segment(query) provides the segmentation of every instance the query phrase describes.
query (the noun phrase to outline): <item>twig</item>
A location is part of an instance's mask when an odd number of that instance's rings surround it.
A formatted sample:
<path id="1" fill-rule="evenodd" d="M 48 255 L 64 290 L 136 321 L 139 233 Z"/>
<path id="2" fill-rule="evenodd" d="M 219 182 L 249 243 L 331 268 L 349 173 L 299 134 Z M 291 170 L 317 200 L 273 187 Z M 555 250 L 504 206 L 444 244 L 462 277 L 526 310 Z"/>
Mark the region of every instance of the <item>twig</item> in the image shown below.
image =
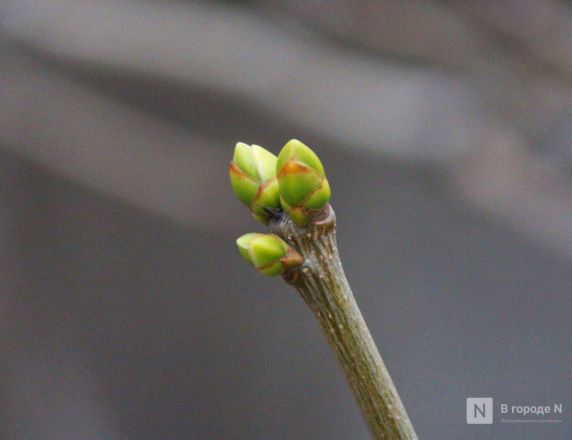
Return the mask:
<path id="1" fill-rule="evenodd" d="M 271 221 L 269 225 L 272 232 L 280 236 L 292 246 L 304 257 L 304 265 L 290 270 L 284 273 L 284 279 L 295 287 L 318 319 L 342 367 L 374 439 L 418 439 L 401 400 L 358 307 L 343 270 L 337 248 L 335 232 L 335 216 L 332 208 L 328 204 L 324 219 L 300 228 L 285 215 Z"/>

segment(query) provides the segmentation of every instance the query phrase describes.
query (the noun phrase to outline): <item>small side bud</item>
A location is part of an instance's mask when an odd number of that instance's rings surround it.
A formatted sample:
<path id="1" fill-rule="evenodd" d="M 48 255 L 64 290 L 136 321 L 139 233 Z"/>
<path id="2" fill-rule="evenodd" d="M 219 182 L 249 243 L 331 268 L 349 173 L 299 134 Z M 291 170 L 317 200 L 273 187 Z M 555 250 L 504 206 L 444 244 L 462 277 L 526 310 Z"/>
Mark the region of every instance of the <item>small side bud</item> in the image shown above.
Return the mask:
<path id="1" fill-rule="evenodd" d="M 241 255 L 255 267 L 257 271 L 268 276 L 276 276 L 291 268 L 299 266 L 303 264 L 303 257 L 290 247 L 286 242 L 276 235 L 270 234 L 249 233 L 244 235 L 237 240 L 237 246 Z"/>
<path id="2" fill-rule="evenodd" d="M 294 222 L 300 226 L 306 226 L 313 216 L 321 212 L 330 200 L 331 192 L 329 184 L 326 178 L 323 166 L 317 155 L 308 147 L 294 138 L 286 144 L 279 154 L 276 166 L 276 171 L 279 189 L 279 193 L 282 209 L 288 213 Z"/>
<path id="3" fill-rule="evenodd" d="M 268 209 L 275 209 L 280 208 L 280 204 L 276 174 L 276 167 L 277 157 L 260 146 L 254 145 L 250 146 L 240 142 L 236 144 L 233 159 L 229 168 L 230 181 L 233 191 L 240 201 L 249 208 L 255 218 L 265 224 L 268 223 Z"/>

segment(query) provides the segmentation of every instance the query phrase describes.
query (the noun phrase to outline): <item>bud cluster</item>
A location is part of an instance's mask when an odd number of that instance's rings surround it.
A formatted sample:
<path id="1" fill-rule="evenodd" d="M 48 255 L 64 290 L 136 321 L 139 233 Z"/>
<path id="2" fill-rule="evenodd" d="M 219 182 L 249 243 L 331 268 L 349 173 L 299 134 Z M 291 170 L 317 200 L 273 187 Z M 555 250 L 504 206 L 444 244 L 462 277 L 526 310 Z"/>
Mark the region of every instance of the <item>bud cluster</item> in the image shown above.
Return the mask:
<path id="1" fill-rule="evenodd" d="M 262 223 L 268 224 L 270 214 L 280 209 L 287 213 L 295 224 L 301 227 L 308 225 L 312 219 L 324 210 L 330 200 L 331 192 L 321 161 L 311 149 L 298 140 L 292 139 L 284 146 L 277 157 L 260 146 L 237 143 L 229 170 L 231 186 L 238 199 L 249 208 L 253 216 Z M 278 275 L 293 267 L 300 266 L 303 262 L 303 258 L 278 236 L 270 234 L 251 233 L 243 235 L 236 241 L 240 254 L 261 273 L 271 276 Z"/>
<path id="2" fill-rule="evenodd" d="M 331 194 L 330 188 L 321 161 L 311 149 L 298 140 L 293 139 L 284 146 L 277 157 L 260 146 L 237 143 L 232 161 L 229 170 L 231 185 L 238 199 L 249 208 L 256 219 L 266 224 L 268 220 L 268 212 L 280 208 L 287 212 L 296 224 L 302 227 L 308 224 L 313 216 L 320 212 L 328 204 Z"/>

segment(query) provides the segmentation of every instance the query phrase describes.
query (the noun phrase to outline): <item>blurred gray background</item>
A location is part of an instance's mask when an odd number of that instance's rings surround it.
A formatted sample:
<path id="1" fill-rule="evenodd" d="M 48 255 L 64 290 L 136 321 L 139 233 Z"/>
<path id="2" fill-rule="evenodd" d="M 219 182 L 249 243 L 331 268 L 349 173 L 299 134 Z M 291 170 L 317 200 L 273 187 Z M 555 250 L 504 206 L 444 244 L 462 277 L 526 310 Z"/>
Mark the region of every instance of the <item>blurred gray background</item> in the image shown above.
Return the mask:
<path id="1" fill-rule="evenodd" d="M 367 431 L 341 372 L 315 320 L 295 292 L 279 279 L 262 278 L 240 260 L 233 241 L 244 232 L 264 230 L 232 196 L 226 170 L 236 141 L 259 144 L 277 153 L 288 138 L 299 138 L 320 153 L 332 184 L 341 256 L 356 296 L 421 439 L 571 439 L 572 403 L 572 3 L 563 1 L 349 1 L 302 1 L 0 0 L 0 438 L 9 440 L 302 439 L 367 439 Z M 565 405 L 559 424 L 500 424 L 475 426 L 465 424 L 466 397 L 493 397 L 497 404 Z"/>

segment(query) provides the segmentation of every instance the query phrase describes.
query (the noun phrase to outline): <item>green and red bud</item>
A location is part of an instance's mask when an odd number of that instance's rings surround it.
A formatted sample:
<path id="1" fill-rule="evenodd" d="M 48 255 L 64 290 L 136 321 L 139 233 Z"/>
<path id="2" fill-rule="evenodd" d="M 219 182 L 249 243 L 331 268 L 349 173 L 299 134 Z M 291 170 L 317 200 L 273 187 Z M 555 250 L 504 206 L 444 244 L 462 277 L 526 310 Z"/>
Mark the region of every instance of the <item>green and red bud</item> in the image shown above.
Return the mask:
<path id="1" fill-rule="evenodd" d="M 237 240 L 237 247 L 242 256 L 248 261 L 261 273 L 268 276 L 276 276 L 291 268 L 299 266 L 303 264 L 303 257 L 299 254 L 277 235 L 269 234 L 250 233 L 242 236 Z"/>
<path id="2" fill-rule="evenodd" d="M 268 211 L 264 208 L 273 209 L 281 208 L 276 173 L 277 157 L 260 146 L 254 145 L 250 146 L 240 142 L 235 147 L 234 156 L 229 168 L 230 181 L 234 192 L 242 203 L 249 207 L 254 217 L 263 223 L 268 223 Z"/>
<path id="3" fill-rule="evenodd" d="M 279 154 L 276 165 L 276 173 L 278 181 L 279 195 L 282 209 L 288 213 L 294 222 L 300 226 L 304 226 L 308 224 L 312 217 L 323 210 L 330 200 L 331 193 L 329 184 L 326 178 L 322 163 L 314 152 L 300 141 L 293 139 L 286 144 Z"/>

